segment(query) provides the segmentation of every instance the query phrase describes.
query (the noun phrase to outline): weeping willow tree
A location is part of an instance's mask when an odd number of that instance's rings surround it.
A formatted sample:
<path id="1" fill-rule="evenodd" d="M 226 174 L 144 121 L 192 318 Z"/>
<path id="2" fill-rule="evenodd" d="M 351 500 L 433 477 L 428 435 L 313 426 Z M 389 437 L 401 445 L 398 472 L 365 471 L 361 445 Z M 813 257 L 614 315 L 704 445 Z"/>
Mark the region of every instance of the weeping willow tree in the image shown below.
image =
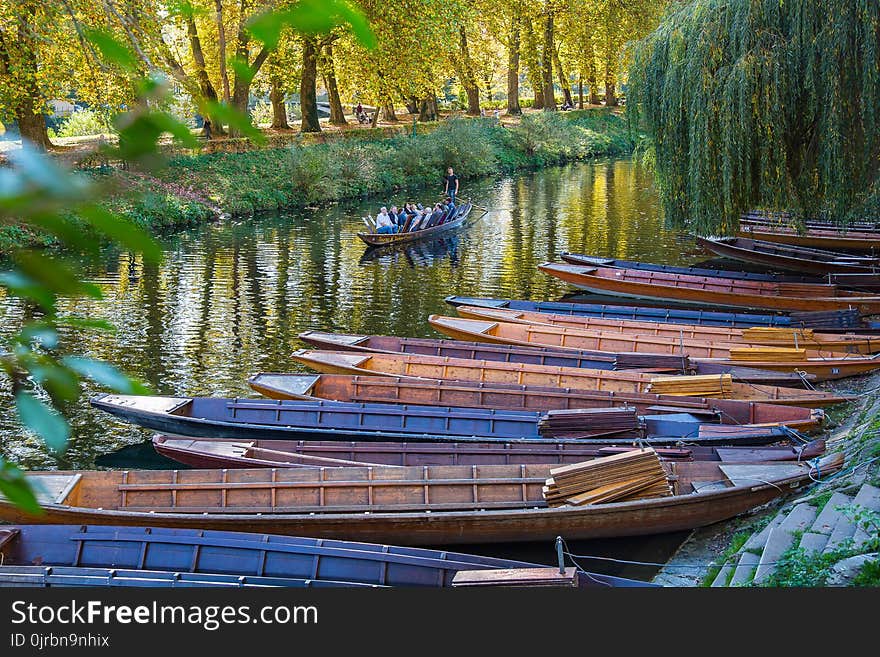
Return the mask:
<path id="1" fill-rule="evenodd" d="M 795 216 L 824 216 L 842 223 L 873 214 L 880 215 L 880 8 L 879 0 L 693 0 L 672 10 L 656 31 L 634 46 L 632 66 L 629 75 L 629 112 L 647 134 L 664 206 L 670 218 L 686 219 L 699 233 L 733 231 L 742 212 L 754 208 L 792 211 Z"/>

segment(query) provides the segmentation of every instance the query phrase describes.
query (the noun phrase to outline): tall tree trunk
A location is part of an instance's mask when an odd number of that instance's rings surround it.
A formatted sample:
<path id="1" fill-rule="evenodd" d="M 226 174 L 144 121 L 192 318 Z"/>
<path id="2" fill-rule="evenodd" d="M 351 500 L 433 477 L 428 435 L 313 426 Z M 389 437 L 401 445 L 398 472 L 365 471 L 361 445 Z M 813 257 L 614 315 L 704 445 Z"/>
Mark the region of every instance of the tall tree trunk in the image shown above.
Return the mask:
<path id="1" fill-rule="evenodd" d="M 385 94 L 381 107 L 382 119 L 387 122 L 396 122 L 399 120 L 396 116 L 393 101 L 390 96 L 391 95 Z"/>
<path id="2" fill-rule="evenodd" d="M 53 146 L 48 135 L 43 111 L 35 112 L 37 103 L 42 104 L 42 97 L 36 84 L 38 65 L 32 26 L 36 16 L 36 5 L 26 3 L 18 15 L 16 38 L 9 34 L 0 25 L 0 72 L 4 77 L 9 76 L 12 68 L 7 40 L 16 39 L 22 56 L 18 75 L 23 75 L 18 91 L 20 95 L 14 114 L 22 140 L 27 141 L 34 147 L 40 150 L 48 150 Z"/>
<path id="3" fill-rule="evenodd" d="M 553 16 L 552 12 L 548 11 L 545 17 L 544 26 L 544 36 L 542 54 L 542 83 L 544 99 L 543 109 L 546 111 L 556 111 L 555 94 L 553 84 L 553 56 L 554 52 L 553 37 L 554 33 Z"/>
<path id="4" fill-rule="evenodd" d="M 346 125 L 347 123 L 339 94 L 333 57 L 332 44 L 327 44 L 324 49 L 324 57 L 322 61 L 322 68 L 324 72 L 325 80 L 325 85 L 327 89 L 330 108 L 330 115 L 329 122 L 333 125 Z"/>
<path id="5" fill-rule="evenodd" d="M 285 96 L 286 96 L 278 79 L 273 79 L 270 94 L 270 99 L 273 110 L 273 120 L 271 125 L 271 129 L 286 130 L 290 129 L 286 108 Z"/>
<path id="6" fill-rule="evenodd" d="M 560 85 L 563 91 L 564 101 L 567 104 L 572 107 L 574 106 L 571 90 L 571 84 L 563 68 L 557 49 L 554 48 L 553 53 L 553 61 L 557 74 Z"/>
<path id="7" fill-rule="evenodd" d="M 222 0 L 215 0 L 215 17 L 218 33 L 218 51 L 219 69 L 223 92 L 223 101 L 228 104 L 230 101 L 230 88 L 226 61 L 227 57 L 226 50 L 226 40 L 223 13 Z"/>
<path id="8" fill-rule="evenodd" d="M 196 71 L 196 77 L 203 100 L 210 102 L 218 103 L 218 96 L 207 72 L 206 63 L 196 24 L 192 14 L 186 17 L 188 35 L 194 64 Z M 221 121 L 213 116 L 209 116 L 210 126 L 204 129 L 204 134 L 211 137 L 225 134 Z"/>
<path id="9" fill-rule="evenodd" d="M 405 97 L 404 101 L 408 114 L 419 114 L 419 99 L 414 96 L 408 96 L 410 97 Z"/>
<path id="10" fill-rule="evenodd" d="M 300 92 L 300 98 L 302 119 L 301 124 L 301 132 L 321 132 L 318 114 L 316 93 L 317 71 L 317 47 L 313 37 L 303 37 L 303 59 Z"/>
<path id="11" fill-rule="evenodd" d="M 600 104 L 598 92 L 598 71 L 596 63 L 596 55 L 593 43 L 591 39 L 588 44 L 586 53 L 587 57 L 587 80 L 589 88 L 589 102 L 592 106 Z"/>
<path id="12" fill-rule="evenodd" d="M 421 122 L 436 121 L 436 115 L 433 110 L 432 100 L 430 95 L 420 101 L 419 108 L 419 115 L 418 120 Z"/>
<path id="13" fill-rule="evenodd" d="M 538 53 L 536 39 L 532 23 L 530 19 L 524 19 L 523 25 L 524 27 L 524 55 L 526 60 L 527 72 L 529 83 L 533 89 L 534 99 L 532 107 L 536 109 L 542 109 L 544 104 L 543 84 L 541 74 L 540 58 Z"/>
<path id="14" fill-rule="evenodd" d="M 463 25 L 459 29 L 459 38 L 461 61 L 459 75 L 461 83 L 466 93 L 468 106 L 466 114 L 476 116 L 480 115 L 480 109 L 479 88 L 476 81 L 470 56 L 468 47 L 466 31 Z"/>
<path id="15" fill-rule="evenodd" d="M 609 107 L 618 105 L 616 94 L 616 69 L 617 49 L 612 39 L 610 30 L 606 43 L 605 62 L 605 105 Z"/>
<path id="16" fill-rule="evenodd" d="M 522 111 L 519 100 L 519 71 L 520 49 L 520 20 L 518 16 L 513 19 L 511 31 L 508 40 L 508 65 L 507 88 L 507 114 L 512 115 L 521 115 Z"/>
<path id="17" fill-rule="evenodd" d="M 583 76 L 579 74 L 578 81 L 578 93 L 579 99 L 578 106 L 580 110 L 584 109 L 584 93 Z"/>
<path id="18" fill-rule="evenodd" d="M 241 0 L 240 11 L 240 19 L 236 41 L 236 56 L 239 61 L 247 63 L 250 70 L 246 76 L 236 73 L 233 85 L 232 96 L 232 106 L 240 113 L 246 116 L 249 102 L 251 83 L 256 76 L 269 54 L 269 49 L 264 46 L 251 63 L 249 58 L 250 52 L 250 37 L 247 27 L 249 0 Z M 237 136 L 238 131 L 229 130 L 231 134 L 235 132 Z"/>
<path id="19" fill-rule="evenodd" d="M 33 99 L 29 96 L 22 100 L 17 109 L 16 114 L 16 120 L 18 124 L 20 134 L 23 141 L 28 141 L 33 146 L 40 150 L 48 150 L 53 146 L 48 136 L 44 112 L 34 113 L 34 106 Z"/>

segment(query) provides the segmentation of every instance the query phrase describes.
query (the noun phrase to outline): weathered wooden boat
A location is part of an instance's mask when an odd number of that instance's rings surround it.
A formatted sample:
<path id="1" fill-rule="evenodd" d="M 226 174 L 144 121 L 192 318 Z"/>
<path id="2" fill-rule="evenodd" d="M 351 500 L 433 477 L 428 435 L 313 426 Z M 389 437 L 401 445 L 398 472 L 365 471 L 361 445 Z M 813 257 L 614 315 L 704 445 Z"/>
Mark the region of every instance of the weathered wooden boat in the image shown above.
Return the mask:
<path id="1" fill-rule="evenodd" d="M 429 466 L 425 467 L 279 468 L 231 470 L 29 472 L 27 480 L 48 489 L 39 522 L 53 524 L 103 524 L 246 531 L 409 545 L 434 545 L 552 540 L 561 535 L 569 540 L 651 534 L 687 530 L 725 520 L 833 474 L 843 466 L 843 455 L 835 454 L 807 463 L 730 464 L 722 462 L 664 462 L 662 466 L 672 479 L 673 496 L 578 506 L 548 507 L 542 493 L 551 465 Z M 0 520 L 31 523 L 36 519 L 4 499 L 0 501 Z"/>
<path id="2" fill-rule="evenodd" d="M 753 239 L 738 237 L 695 237 L 697 245 L 710 252 L 722 257 L 765 266 L 777 269 L 805 272 L 832 277 L 829 282 L 851 285 L 860 281 L 862 276 L 873 277 L 880 273 L 880 259 L 872 257 L 849 255 L 833 251 L 786 245 Z"/>
<path id="3" fill-rule="evenodd" d="M 626 371 L 609 371 L 574 368 L 435 357 L 404 354 L 364 354 L 340 352 L 299 350 L 292 355 L 293 360 L 322 373 L 413 377 L 427 379 L 467 380 L 495 384 L 530 385 L 621 393 L 650 393 L 655 374 Z M 728 386 L 724 385 L 723 376 L 718 376 L 717 388 L 703 392 L 702 397 L 717 397 L 814 408 L 849 401 L 850 397 L 820 391 L 733 382 Z"/>
<path id="4" fill-rule="evenodd" d="M 117 395 L 102 395 L 92 400 L 94 406 L 142 427 L 173 435 L 206 438 L 257 440 L 355 440 L 379 442 L 397 441 L 449 443 L 470 442 L 544 442 L 548 440 L 601 443 L 630 442 L 641 439 L 650 444 L 669 444 L 685 440 L 698 444 L 728 444 L 755 445 L 777 442 L 791 437 L 791 429 L 778 425 L 714 425 L 691 413 L 666 413 L 638 416 L 633 409 L 625 409 L 611 420 L 603 421 L 614 409 L 593 409 L 578 416 L 576 428 L 549 433 L 541 426 L 546 413 L 538 412 L 457 407 L 411 406 L 392 404 L 257 399 L 187 398 Z"/>
<path id="5" fill-rule="evenodd" d="M 609 267 L 621 269 L 633 269 L 725 279 L 755 281 L 776 283 L 832 284 L 844 289 L 872 293 L 876 293 L 880 288 L 880 267 L 871 273 L 836 274 L 827 272 L 824 277 L 818 274 L 808 275 L 802 274 L 798 275 L 788 274 L 744 272 L 693 266 L 685 267 L 603 258 L 565 252 L 559 255 L 566 263 L 578 265 Z M 834 256 L 834 252 L 822 252 Z M 770 246 L 779 246 L 772 243 L 766 243 Z"/>
<path id="6" fill-rule="evenodd" d="M 510 323 L 533 324 L 543 324 L 587 331 L 616 332 L 636 336 L 649 336 L 702 341 L 709 343 L 740 343 L 746 345 L 760 345 L 799 348 L 818 351 L 858 354 L 871 354 L 880 352 L 880 337 L 872 335 L 821 333 L 811 329 L 758 327 L 746 329 L 719 327 L 704 327 L 696 325 L 672 325 L 659 322 L 616 320 L 503 309 L 493 309 L 474 306 L 458 306 L 457 313 L 466 319 L 494 320 Z"/>
<path id="7" fill-rule="evenodd" d="M 803 375 L 793 373 L 693 361 L 687 356 L 660 354 L 626 353 L 533 346 L 514 345 L 425 338 L 403 338 L 395 336 L 361 335 L 305 331 L 298 336 L 302 341 L 321 349 L 364 352 L 393 353 L 405 353 L 446 357 L 609 370 L 629 370 L 700 375 L 729 373 L 738 381 L 776 385 L 803 386 L 804 378 L 815 381 L 815 376 L 808 374 Z"/>
<path id="8" fill-rule="evenodd" d="M 617 296 L 679 301 L 684 303 L 784 310 L 800 310 L 815 311 L 853 308 L 865 315 L 880 314 L 880 295 L 864 295 L 843 290 L 833 285 L 813 285 L 790 283 L 767 283 L 755 281 L 738 281 L 625 269 L 590 267 L 553 263 L 545 263 L 538 266 L 541 271 L 583 289 L 602 294 L 613 294 Z"/>
<path id="9" fill-rule="evenodd" d="M 456 307 L 463 305 L 589 317 L 642 321 L 654 321 L 675 324 L 689 324 L 741 328 L 749 328 L 761 326 L 774 327 L 795 327 L 827 330 L 856 330 L 862 327 L 861 317 L 857 310 L 844 310 L 825 312 L 793 312 L 785 314 L 757 314 L 753 313 L 708 311 L 700 309 L 674 309 L 645 306 L 601 305 L 585 303 L 535 301 L 450 296 L 445 299 L 447 303 Z"/>
<path id="10" fill-rule="evenodd" d="M 809 227 L 803 232 L 791 226 L 762 223 L 752 223 L 741 220 L 738 236 L 791 245 L 827 249 L 838 249 L 865 252 L 872 252 L 880 247 L 880 232 L 873 230 L 863 231 L 826 227 Z"/>
<path id="11" fill-rule="evenodd" d="M 775 225 L 787 225 L 794 226 L 801 225 L 805 227 L 829 228 L 837 230 L 841 229 L 874 232 L 880 231 L 880 223 L 867 219 L 843 222 L 839 222 L 814 216 L 795 219 L 789 212 L 783 211 L 755 210 L 742 213 L 740 223 L 755 223 Z"/>
<path id="12" fill-rule="evenodd" d="M 634 447 L 578 444 L 510 444 L 466 443 L 454 446 L 426 443 L 389 443 L 294 441 L 254 441 L 206 440 L 155 435 L 151 442 L 157 452 L 171 459 L 196 468 L 337 467 L 368 465 L 405 466 L 519 464 L 571 464 L 639 448 Z M 739 462 L 802 461 L 821 456 L 825 450 L 825 442 L 820 439 L 805 444 L 767 447 L 714 447 L 698 446 L 654 448 L 661 458 L 670 460 Z"/>
<path id="13" fill-rule="evenodd" d="M 428 321 L 436 330 L 455 339 L 484 340 L 491 342 L 519 345 L 537 344 L 554 347 L 580 349 L 588 348 L 638 352 L 674 354 L 683 353 L 693 359 L 711 359 L 718 363 L 792 372 L 803 371 L 814 375 L 820 381 L 843 378 L 880 369 L 880 356 L 864 356 L 812 350 L 759 346 L 678 338 L 632 335 L 610 331 L 581 330 L 544 324 L 523 324 L 447 317 L 432 315 Z"/>
<path id="14" fill-rule="evenodd" d="M 347 402 L 369 402 L 540 411 L 598 408 L 631 407 L 640 415 L 654 415 L 664 413 L 688 413 L 701 418 L 704 422 L 737 425 L 767 425 L 782 424 L 800 431 L 816 429 L 824 421 L 824 413 L 818 409 L 737 400 L 636 393 L 620 393 L 475 381 L 332 374 L 309 374 L 261 373 L 251 377 L 248 382 L 254 390 L 271 399 L 323 399 Z"/>
<path id="15" fill-rule="evenodd" d="M 405 243 L 428 238 L 432 238 L 460 227 L 465 223 L 470 214 L 473 207 L 472 203 L 469 202 L 458 207 L 455 218 L 439 225 L 424 229 L 408 232 L 388 234 L 372 233 L 357 233 L 358 237 L 370 247 L 379 247 Z"/>
<path id="16" fill-rule="evenodd" d="M 408 586 L 447 587 L 458 571 L 541 567 L 541 564 L 438 550 L 271 534 L 167 528 L 160 526 L 137 527 L 92 525 L 26 525 L 0 527 L 0 583 L 37 586 L 101 585 L 118 586 L 240 586 L 248 588 L 271 586 L 313 587 L 340 586 Z M 640 585 L 637 581 L 591 573 L 600 581 L 613 585 Z"/>

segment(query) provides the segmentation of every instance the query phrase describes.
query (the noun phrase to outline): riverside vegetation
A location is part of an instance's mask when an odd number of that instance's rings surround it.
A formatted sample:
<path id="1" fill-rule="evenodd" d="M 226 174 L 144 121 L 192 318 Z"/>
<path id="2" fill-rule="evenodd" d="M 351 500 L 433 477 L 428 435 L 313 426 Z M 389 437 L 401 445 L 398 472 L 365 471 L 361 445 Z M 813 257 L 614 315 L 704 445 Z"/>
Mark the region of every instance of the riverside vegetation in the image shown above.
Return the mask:
<path id="1" fill-rule="evenodd" d="M 449 165 L 465 180 L 604 156 L 626 155 L 633 151 L 637 137 L 630 132 L 625 116 L 611 110 L 586 110 L 525 115 L 519 124 L 505 127 L 493 119 L 451 119 L 428 133 L 387 136 L 380 131 L 352 131 L 345 138 L 318 144 L 253 149 L 243 152 L 171 156 L 167 167 L 149 174 L 106 166 L 88 170 L 84 173 L 118 189 L 118 193 L 104 197 L 107 208 L 155 233 L 190 226 L 214 219 L 220 210 L 233 216 L 278 209 L 432 187 L 440 190 L 441 175 Z M 51 244 L 51 239 L 19 226 L 5 226 L 0 233 L 0 253 L 25 243 Z"/>

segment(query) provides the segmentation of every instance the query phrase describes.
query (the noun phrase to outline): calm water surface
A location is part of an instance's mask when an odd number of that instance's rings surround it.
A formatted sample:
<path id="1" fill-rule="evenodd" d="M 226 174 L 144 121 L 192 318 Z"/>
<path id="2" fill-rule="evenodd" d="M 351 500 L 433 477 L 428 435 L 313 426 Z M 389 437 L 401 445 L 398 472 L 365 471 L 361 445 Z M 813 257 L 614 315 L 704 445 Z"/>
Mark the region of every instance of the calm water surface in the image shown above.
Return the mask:
<path id="1" fill-rule="evenodd" d="M 364 228 L 360 217 L 386 201 L 371 200 L 211 225 L 167 238 L 164 263 L 148 266 L 126 254 L 108 254 L 103 267 L 91 274 L 105 298 L 68 304 L 68 309 L 89 317 L 110 319 L 119 329 L 114 333 L 67 337 L 70 350 L 111 361 L 150 384 L 158 394 L 185 395 L 252 396 L 245 379 L 254 372 L 296 370 L 288 355 L 301 346 L 296 334 L 310 329 L 331 331 L 437 337 L 425 320 L 430 313 L 455 314 L 443 301 L 449 294 L 555 300 L 570 291 L 565 284 L 539 272 L 535 266 L 566 250 L 603 256 L 685 265 L 702 258 L 688 237 L 665 227 L 650 173 L 629 160 L 613 160 L 551 169 L 496 181 L 463 181 L 461 195 L 490 210 L 479 221 L 449 237 L 370 254 L 354 234 Z M 85 397 L 71 410 L 73 434 L 69 449 L 61 458 L 50 455 L 38 440 L 21 435 L 10 412 L 0 417 L 0 452 L 28 468 L 172 467 L 143 444 L 150 432 L 123 424 L 89 407 Z M 643 560 L 660 560 L 682 540 L 676 535 L 663 538 L 592 542 L 588 554 L 625 554 Z M 15 301 L 0 299 L 1 332 L 10 333 L 21 323 L 23 310 Z M 530 559 L 553 558 L 551 545 L 528 548 Z M 413 192 L 412 199 L 426 203 L 438 198 L 430 191 Z M 8 388 L 0 390 L 1 408 L 13 408 Z M 123 449 L 111 458 L 101 456 Z"/>

